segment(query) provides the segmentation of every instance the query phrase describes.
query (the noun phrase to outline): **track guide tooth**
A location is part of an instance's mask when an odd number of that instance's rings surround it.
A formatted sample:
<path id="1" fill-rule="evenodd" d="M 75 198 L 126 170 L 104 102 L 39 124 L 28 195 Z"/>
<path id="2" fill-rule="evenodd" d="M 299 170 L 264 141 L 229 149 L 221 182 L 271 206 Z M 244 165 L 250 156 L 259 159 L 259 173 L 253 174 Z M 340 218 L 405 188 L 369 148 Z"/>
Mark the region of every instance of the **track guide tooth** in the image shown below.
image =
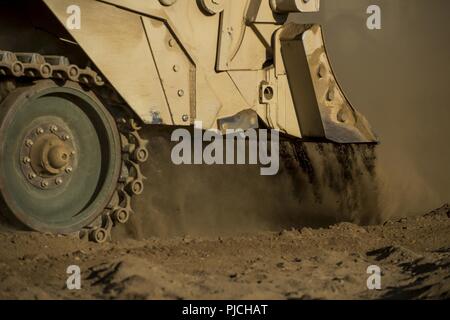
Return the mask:
<path id="1" fill-rule="evenodd" d="M 0 51 L 0 75 L 7 76 L 19 77 L 24 75 L 24 68 L 23 64 L 19 61 L 14 53 L 6 51 Z"/>
<path id="2" fill-rule="evenodd" d="M 42 78 L 47 79 L 52 76 L 52 69 L 51 65 L 47 63 L 42 55 L 35 53 L 16 53 L 17 59 L 23 64 L 24 68 L 25 75 L 29 77 L 38 78 Z"/>
<path id="3" fill-rule="evenodd" d="M 91 85 L 100 86 L 104 85 L 104 82 L 101 76 L 91 69 L 92 68 L 86 67 L 88 68 L 82 69 L 80 71 L 80 81 L 86 84 Z"/>
<path id="4" fill-rule="evenodd" d="M 44 56 L 45 61 L 51 65 L 53 69 L 52 77 L 60 79 L 69 79 L 72 81 L 79 82 L 80 69 L 75 65 L 71 64 L 68 58 L 64 56 Z"/>

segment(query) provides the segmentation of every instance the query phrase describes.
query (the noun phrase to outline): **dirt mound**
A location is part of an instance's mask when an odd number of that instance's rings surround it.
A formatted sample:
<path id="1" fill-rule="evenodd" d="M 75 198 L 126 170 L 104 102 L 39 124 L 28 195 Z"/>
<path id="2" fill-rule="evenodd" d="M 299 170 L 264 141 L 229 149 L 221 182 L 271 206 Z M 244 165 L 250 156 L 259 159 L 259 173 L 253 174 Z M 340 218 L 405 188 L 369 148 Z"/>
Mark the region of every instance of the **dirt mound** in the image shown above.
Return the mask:
<path id="1" fill-rule="evenodd" d="M 101 291 L 99 298 L 116 299 L 176 299 L 180 298 L 179 292 L 185 291 L 185 283 L 189 282 L 190 278 L 181 274 L 178 275 L 170 274 L 159 265 L 153 263 L 146 259 L 133 256 L 126 256 L 117 261 L 105 263 L 91 267 L 88 272 L 87 280 L 90 281 L 92 287 L 99 287 Z"/>

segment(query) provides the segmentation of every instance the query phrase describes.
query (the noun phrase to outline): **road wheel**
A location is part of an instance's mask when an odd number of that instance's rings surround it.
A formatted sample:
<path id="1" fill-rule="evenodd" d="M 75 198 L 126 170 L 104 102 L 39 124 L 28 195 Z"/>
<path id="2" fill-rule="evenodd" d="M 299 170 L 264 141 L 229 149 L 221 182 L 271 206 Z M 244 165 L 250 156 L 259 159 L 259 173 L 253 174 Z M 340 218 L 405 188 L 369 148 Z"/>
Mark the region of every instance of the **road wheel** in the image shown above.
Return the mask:
<path id="1" fill-rule="evenodd" d="M 62 86 L 51 80 L 40 80 L 30 84 L 19 86 L 10 92 L 2 101 L 0 107 L 0 187 L 2 206 L 2 211 L 15 221 L 28 228 L 37 231 L 67 234 L 77 231 L 88 225 L 101 215 L 107 206 L 116 190 L 121 168 L 121 150 L 120 137 L 114 119 L 92 92 L 84 90 L 79 84 L 67 81 Z"/>

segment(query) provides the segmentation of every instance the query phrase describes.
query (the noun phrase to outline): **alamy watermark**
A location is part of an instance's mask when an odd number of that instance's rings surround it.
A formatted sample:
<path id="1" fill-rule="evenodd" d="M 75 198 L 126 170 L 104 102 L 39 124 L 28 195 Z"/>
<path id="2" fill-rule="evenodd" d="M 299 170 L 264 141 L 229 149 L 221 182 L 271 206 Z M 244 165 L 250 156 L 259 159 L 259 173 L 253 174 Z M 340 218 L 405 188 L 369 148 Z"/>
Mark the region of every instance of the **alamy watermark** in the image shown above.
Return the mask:
<path id="1" fill-rule="evenodd" d="M 368 29 L 371 30 L 379 30 L 382 28 L 381 21 L 381 10 L 380 6 L 376 5 L 371 5 L 367 8 L 366 13 L 370 15 L 368 16 L 366 24 Z"/>
<path id="2" fill-rule="evenodd" d="M 81 28 L 81 8 L 77 5 L 71 5 L 67 7 L 66 12 L 69 15 L 66 21 L 66 25 L 67 29 L 72 30 L 80 30 Z"/>
<path id="3" fill-rule="evenodd" d="M 370 275 L 367 280 L 366 284 L 368 289 L 371 290 L 381 290 L 381 268 L 376 265 L 372 265 L 367 268 L 366 273 Z"/>
<path id="4" fill-rule="evenodd" d="M 202 125 L 202 121 L 196 121 L 194 125 L 193 134 L 188 129 L 180 128 L 173 131 L 171 137 L 171 141 L 178 142 L 173 148 L 171 154 L 172 162 L 177 165 L 199 165 L 203 164 L 212 165 L 216 164 L 220 165 L 225 164 L 229 165 L 234 164 L 242 165 L 246 164 L 253 165 L 261 164 L 260 174 L 265 176 L 270 175 L 276 175 L 279 170 L 279 132 L 275 130 L 263 129 L 234 130 L 229 129 L 223 134 L 217 130 L 210 130 L 204 131 Z"/>
<path id="5" fill-rule="evenodd" d="M 81 270 L 79 266 L 75 265 L 71 265 L 67 268 L 66 273 L 70 276 L 67 278 L 66 285 L 68 290 L 80 290 L 81 288 Z"/>

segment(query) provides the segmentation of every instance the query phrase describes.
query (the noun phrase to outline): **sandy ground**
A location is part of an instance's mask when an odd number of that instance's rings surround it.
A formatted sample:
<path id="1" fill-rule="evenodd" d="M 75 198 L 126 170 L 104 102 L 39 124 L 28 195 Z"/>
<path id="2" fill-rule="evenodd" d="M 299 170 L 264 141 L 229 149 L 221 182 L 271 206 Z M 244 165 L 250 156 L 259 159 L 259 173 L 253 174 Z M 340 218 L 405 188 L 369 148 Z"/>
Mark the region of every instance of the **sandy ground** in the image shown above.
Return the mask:
<path id="1" fill-rule="evenodd" d="M 219 238 L 207 237 L 150 238 L 145 240 L 124 240 L 98 245 L 73 238 L 32 233 L 1 231 L 0 236 L 0 298 L 5 299 L 231 299 L 319 299 L 450 298 L 450 206 L 445 206 L 423 216 L 387 222 L 378 226 L 361 227 L 350 223 L 341 223 L 325 228 L 314 229 L 308 228 L 287 230 L 280 232 L 263 232 Z M 66 287 L 66 270 L 69 265 L 79 265 L 82 271 L 82 290 L 69 291 Z M 368 290 L 366 284 L 368 276 L 366 272 L 369 265 L 378 265 L 382 271 L 382 290 Z"/>
<path id="2" fill-rule="evenodd" d="M 114 230 L 112 242 L 100 245 L 66 236 L 0 230 L 0 299 L 357 299 L 422 298 L 431 299 L 450 298 L 450 205 L 421 216 L 413 216 L 408 212 L 399 210 L 396 218 L 385 214 L 387 206 L 395 203 L 388 195 L 398 197 L 399 192 L 385 186 L 376 176 L 374 151 L 365 147 L 297 144 L 284 144 L 279 176 L 262 178 L 257 167 L 241 166 L 195 167 L 175 166 L 169 161 L 171 146 L 164 137 L 153 141 L 149 147 L 158 158 L 148 161 L 144 170 L 147 177 L 146 194 L 134 203 L 136 211 L 131 222 Z M 81 290 L 67 290 L 67 267 L 77 265 L 81 270 Z M 368 267 L 373 265 L 381 269 L 381 290 L 367 289 Z"/>

